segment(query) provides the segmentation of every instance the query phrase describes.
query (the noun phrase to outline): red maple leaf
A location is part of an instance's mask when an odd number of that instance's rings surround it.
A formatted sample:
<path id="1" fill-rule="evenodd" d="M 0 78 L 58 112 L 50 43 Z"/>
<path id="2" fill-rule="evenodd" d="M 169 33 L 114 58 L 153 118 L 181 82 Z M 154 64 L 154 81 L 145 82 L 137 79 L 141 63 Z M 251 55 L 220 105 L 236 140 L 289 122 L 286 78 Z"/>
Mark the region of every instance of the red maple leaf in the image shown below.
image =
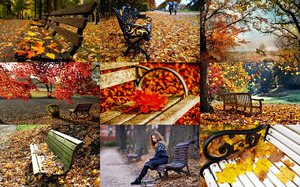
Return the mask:
<path id="1" fill-rule="evenodd" d="M 135 105 L 130 107 L 126 108 L 125 113 L 128 113 L 135 109 L 138 109 L 138 113 L 149 113 L 153 111 L 159 111 L 163 109 L 166 105 L 167 101 L 167 97 L 163 96 L 159 96 L 159 94 L 155 93 L 151 93 L 151 91 L 145 90 L 147 91 L 142 92 L 144 91 L 137 90 L 135 95 L 132 98 L 132 99 L 135 103 Z"/>

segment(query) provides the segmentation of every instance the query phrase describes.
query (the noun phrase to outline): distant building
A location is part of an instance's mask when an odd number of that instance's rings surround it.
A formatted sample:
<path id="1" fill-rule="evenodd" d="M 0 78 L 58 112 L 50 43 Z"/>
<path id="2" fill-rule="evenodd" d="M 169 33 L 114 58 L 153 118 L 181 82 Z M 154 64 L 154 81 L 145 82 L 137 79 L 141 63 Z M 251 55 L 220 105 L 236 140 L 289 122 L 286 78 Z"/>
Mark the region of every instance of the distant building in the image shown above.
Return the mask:
<path id="1" fill-rule="evenodd" d="M 116 133 L 116 126 L 112 125 L 100 125 L 100 141 L 103 142 L 108 142 L 115 141 L 117 140 Z"/>

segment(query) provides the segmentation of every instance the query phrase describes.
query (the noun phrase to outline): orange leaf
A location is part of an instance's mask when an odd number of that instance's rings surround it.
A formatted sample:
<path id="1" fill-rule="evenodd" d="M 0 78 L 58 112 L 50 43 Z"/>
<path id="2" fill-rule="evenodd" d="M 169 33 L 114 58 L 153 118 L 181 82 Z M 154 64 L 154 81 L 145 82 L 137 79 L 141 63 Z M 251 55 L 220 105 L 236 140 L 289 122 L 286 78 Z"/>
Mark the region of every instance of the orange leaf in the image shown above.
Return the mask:
<path id="1" fill-rule="evenodd" d="M 28 51 L 27 54 L 26 58 L 30 58 L 29 59 L 35 56 L 35 53 L 32 51 Z"/>

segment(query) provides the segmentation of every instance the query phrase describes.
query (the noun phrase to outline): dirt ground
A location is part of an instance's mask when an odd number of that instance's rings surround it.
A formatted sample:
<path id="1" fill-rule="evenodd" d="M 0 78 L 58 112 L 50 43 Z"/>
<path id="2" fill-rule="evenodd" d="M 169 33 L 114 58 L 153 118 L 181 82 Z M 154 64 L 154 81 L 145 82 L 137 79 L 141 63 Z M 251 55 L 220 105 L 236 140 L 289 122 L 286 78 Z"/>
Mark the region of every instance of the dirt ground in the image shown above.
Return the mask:
<path id="1" fill-rule="evenodd" d="M 137 177 L 132 171 L 131 166 L 125 162 L 121 156 L 116 149 L 112 148 L 109 148 L 105 149 L 101 149 L 100 154 L 100 177 L 101 181 L 100 186 L 111 187 L 121 186 L 124 187 L 128 187 L 133 186 L 129 184 L 134 181 Z M 137 186 L 142 186 L 140 185 L 134 185 Z"/>
<path id="2" fill-rule="evenodd" d="M 64 101 L 60 101 L 56 99 L 40 98 L 33 98 L 28 100 L 28 102 L 18 99 L 8 100 L 4 99 L 0 99 L 0 124 L 17 124 L 24 123 L 29 124 L 25 121 L 32 121 L 36 120 L 40 118 L 47 117 L 48 115 L 46 108 L 47 105 L 53 103 L 59 103 L 60 114 L 63 116 L 69 116 L 70 112 L 67 110 L 74 108 L 77 103 L 93 103 L 91 110 L 94 115 L 98 113 L 100 116 L 100 105 L 99 107 L 100 99 L 97 97 L 82 97 L 80 98 L 74 98 L 73 101 L 74 104 L 69 104 Z"/>

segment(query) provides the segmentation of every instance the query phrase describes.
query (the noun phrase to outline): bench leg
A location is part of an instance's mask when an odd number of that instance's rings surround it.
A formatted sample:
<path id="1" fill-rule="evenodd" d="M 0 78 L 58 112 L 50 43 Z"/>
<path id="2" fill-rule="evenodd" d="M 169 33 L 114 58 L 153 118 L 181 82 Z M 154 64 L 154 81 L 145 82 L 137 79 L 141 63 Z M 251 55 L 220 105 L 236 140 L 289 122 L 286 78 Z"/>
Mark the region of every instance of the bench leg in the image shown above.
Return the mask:
<path id="1" fill-rule="evenodd" d="M 158 172 L 160 178 L 162 178 L 161 172 Z"/>
<path id="2" fill-rule="evenodd" d="M 145 54 L 147 61 L 148 63 L 149 61 L 149 59 L 150 57 L 144 49 L 139 46 L 140 42 L 143 38 L 139 39 L 135 42 L 133 43 L 128 40 L 126 41 L 128 42 L 126 42 L 129 46 L 124 54 L 124 56 L 127 56 L 130 50 L 133 49 L 134 49 L 134 56 L 136 55 L 138 51 L 140 51 L 144 54 Z"/>

